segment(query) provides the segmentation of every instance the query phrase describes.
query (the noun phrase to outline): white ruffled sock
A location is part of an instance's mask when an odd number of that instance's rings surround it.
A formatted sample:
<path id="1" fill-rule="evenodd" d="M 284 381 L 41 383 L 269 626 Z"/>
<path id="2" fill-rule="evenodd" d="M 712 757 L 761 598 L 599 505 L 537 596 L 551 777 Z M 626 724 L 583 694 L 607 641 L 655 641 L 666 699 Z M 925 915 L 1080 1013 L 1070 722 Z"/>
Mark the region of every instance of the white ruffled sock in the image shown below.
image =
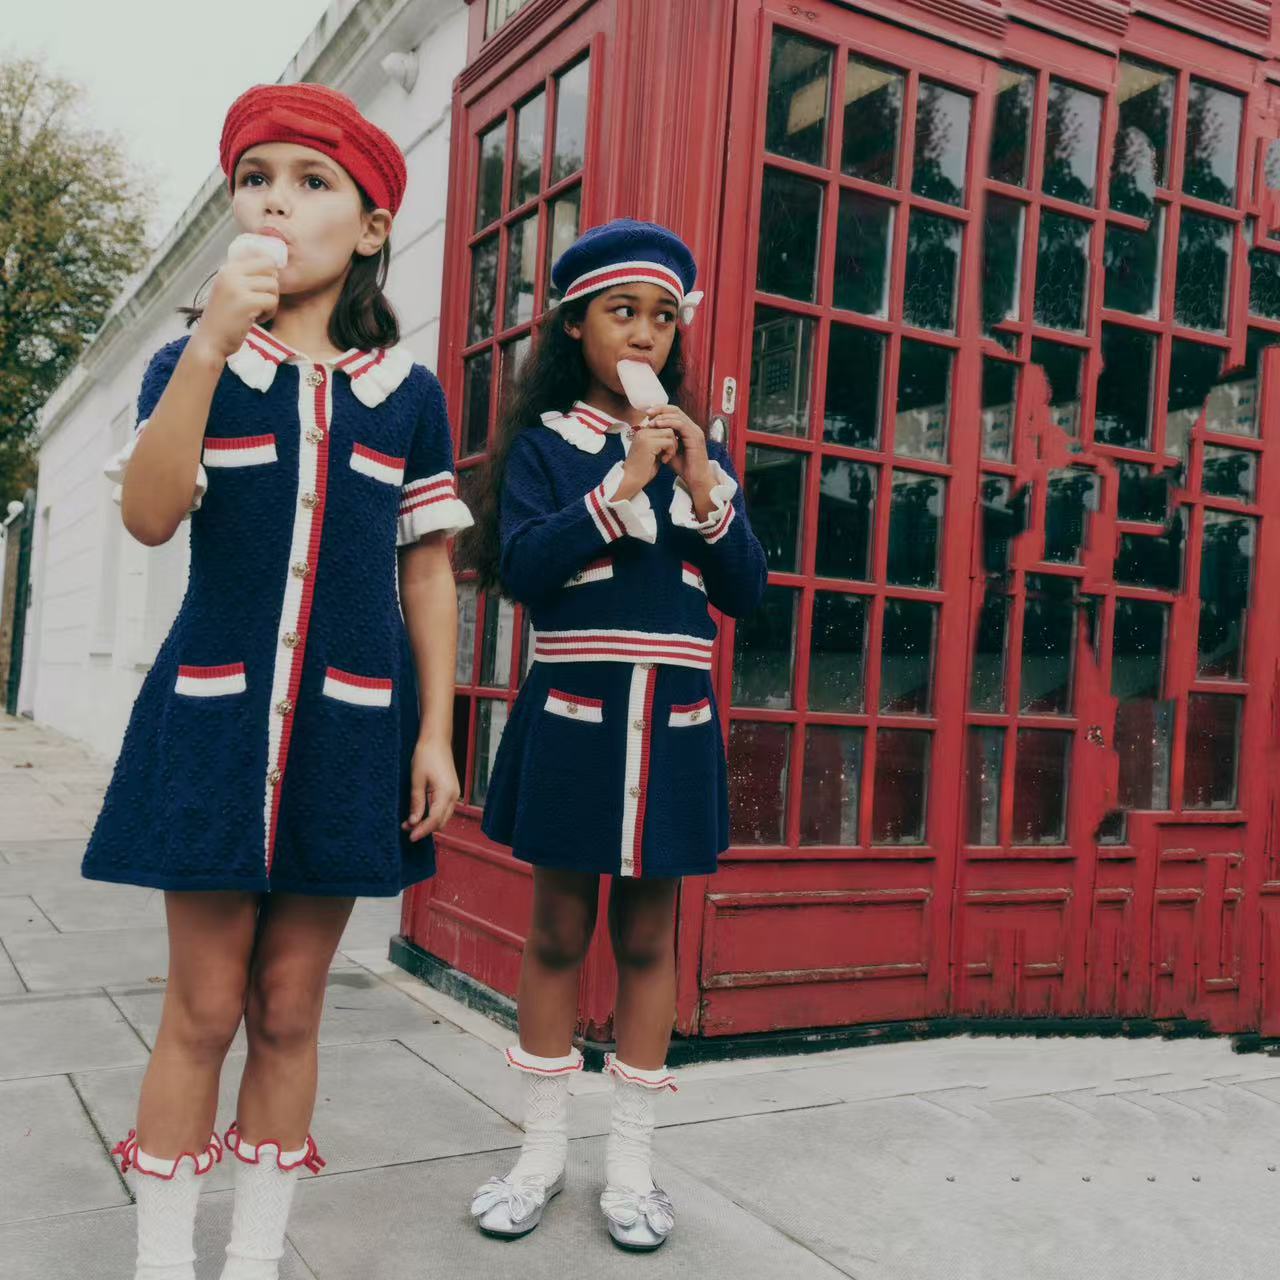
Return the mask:
<path id="1" fill-rule="evenodd" d="M 237 1156 L 231 1237 L 226 1249 L 227 1258 L 220 1280 L 277 1280 L 285 1243 L 285 1235 L 293 1197 L 300 1171 L 311 1152 L 311 1143 L 295 1151 L 281 1151 L 275 1143 L 250 1144 L 238 1138 L 233 1146 L 229 1135 L 228 1145 Z"/>
<path id="2" fill-rule="evenodd" d="M 525 1084 L 523 1138 L 520 1156 L 508 1176 L 511 1180 L 533 1175 L 543 1175 L 548 1185 L 556 1180 L 565 1169 L 568 1145 L 567 1120 L 570 1075 L 581 1069 L 581 1053 L 575 1049 L 560 1058 L 543 1058 L 513 1046 L 508 1052 L 508 1063 L 522 1072 Z"/>
<path id="3" fill-rule="evenodd" d="M 606 1182 L 608 1186 L 633 1191 L 642 1195 L 654 1189 L 655 1184 L 650 1171 L 652 1138 L 656 1117 L 657 1094 L 664 1089 L 675 1090 L 674 1076 L 664 1068 L 652 1069 L 635 1068 L 618 1061 L 615 1055 L 607 1054 L 604 1068 L 612 1076 L 613 1090 L 611 1110 L 611 1125 L 606 1146 Z"/>

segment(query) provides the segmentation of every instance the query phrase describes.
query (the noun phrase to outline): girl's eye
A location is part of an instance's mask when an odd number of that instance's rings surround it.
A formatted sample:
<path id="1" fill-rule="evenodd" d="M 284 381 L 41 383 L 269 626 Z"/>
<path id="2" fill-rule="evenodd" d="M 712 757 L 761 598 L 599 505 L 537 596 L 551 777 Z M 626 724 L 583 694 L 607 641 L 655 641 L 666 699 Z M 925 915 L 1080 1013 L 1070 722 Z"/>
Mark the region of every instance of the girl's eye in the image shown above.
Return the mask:
<path id="1" fill-rule="evenodd" d="M 249 171 L 241 176 L 241 186 L 254 186 L 258 185 L 258 180 L 266 180 L 262 173 L 255 171 Z"/>
<path id="2" fill-rule="evenodd" d="M 317 175 L 308 175 L 306 179 L 310 190 L 328 190 L 328 184 L 325 180 Z M 319 184 L 317 185 L 309 185 L 311 184 Z"/>
<path id="3" fill-rule="evenodd" d="M 629 319 L 634 317 L 634 309 L 627 304 L 620 304 L 613 309 L 614 314 L 619 316 L 624 319 Z"/>

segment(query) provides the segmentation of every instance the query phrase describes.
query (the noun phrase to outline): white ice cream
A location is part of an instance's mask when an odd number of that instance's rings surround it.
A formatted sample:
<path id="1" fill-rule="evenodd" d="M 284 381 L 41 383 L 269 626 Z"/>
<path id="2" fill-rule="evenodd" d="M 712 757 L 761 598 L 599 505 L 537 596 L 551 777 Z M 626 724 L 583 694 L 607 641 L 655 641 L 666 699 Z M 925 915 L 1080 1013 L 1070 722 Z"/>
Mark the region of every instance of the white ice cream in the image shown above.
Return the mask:
<path id="1" fill-rule="evenodd" d="M 669 403 L 669 397 L 658 376 L 651 366 L 641 361 L 623 360 L 618 362 L 617 371 L 624 390 L 631 405 L 639 410 Z"/>
<path id="2" fill-rule="evenodd" d="M 275 236 L 267 236 L 250 233 L 243 233 L 234 238 L 228 249 L 227 256 L 228 261 L 245 258 L 258 254 L 263 254 L 271 259 L 277 267 L 282 269 L 287 265 L 288 247 L 283 240 Z"/>

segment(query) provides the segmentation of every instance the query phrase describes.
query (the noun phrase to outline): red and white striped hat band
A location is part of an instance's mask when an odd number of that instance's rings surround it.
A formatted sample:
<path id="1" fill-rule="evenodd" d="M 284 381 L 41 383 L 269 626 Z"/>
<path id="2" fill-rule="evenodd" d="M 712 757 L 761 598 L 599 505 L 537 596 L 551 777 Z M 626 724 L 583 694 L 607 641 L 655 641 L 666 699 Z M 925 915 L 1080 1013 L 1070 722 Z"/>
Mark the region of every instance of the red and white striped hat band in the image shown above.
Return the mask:
<path id="1" fill-rule="evenodd" d="M 628 283 L 648 283 L 667 290 L 675 299 L 683 322 L 687 324 L 691 322 L 704 295 L 699 289 L 685 295 L 681 278 L 667 266 L 651 261 L 637 260 L 615 263 L 587 272 L 573 280 L 565 292 L 561 302 L 568 302 L 586 294 Z"/>

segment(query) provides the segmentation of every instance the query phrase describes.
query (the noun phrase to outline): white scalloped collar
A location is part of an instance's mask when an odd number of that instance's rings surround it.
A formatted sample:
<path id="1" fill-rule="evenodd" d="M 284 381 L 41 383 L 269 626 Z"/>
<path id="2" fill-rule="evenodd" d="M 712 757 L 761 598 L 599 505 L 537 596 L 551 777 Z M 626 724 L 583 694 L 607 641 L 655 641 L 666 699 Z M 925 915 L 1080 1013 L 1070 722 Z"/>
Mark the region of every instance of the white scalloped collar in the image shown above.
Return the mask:
<path id="1" fill-rule="evenodd" d="M 366 351 L 352 349 L 333 360 L 311 362 L 258 325 L 253 325 L 240 349 L 227 359 L 227 367 L 249 387 L 265 393 L 272 385 L 276 371 L 281 364 L 297 361 L 323 364 L 348 374 L 353 394 L 367 407 L 375 407 L 400 386 L 412 368 L 413 358 L 402 344 L 389 348 Z"/>
<path id="2" fill-rule="evenodd" d="M 541 414 L 543 424 L 553 430 L 568 442 L 584 452 L 597 453 L 602 449 L 607 435 L 622 433 L 625 444 L 629 443 L 633 428 L 628 424 L 583 401 L 576 401 L 567 414 L 556 411 L 548 411 Z"/>

